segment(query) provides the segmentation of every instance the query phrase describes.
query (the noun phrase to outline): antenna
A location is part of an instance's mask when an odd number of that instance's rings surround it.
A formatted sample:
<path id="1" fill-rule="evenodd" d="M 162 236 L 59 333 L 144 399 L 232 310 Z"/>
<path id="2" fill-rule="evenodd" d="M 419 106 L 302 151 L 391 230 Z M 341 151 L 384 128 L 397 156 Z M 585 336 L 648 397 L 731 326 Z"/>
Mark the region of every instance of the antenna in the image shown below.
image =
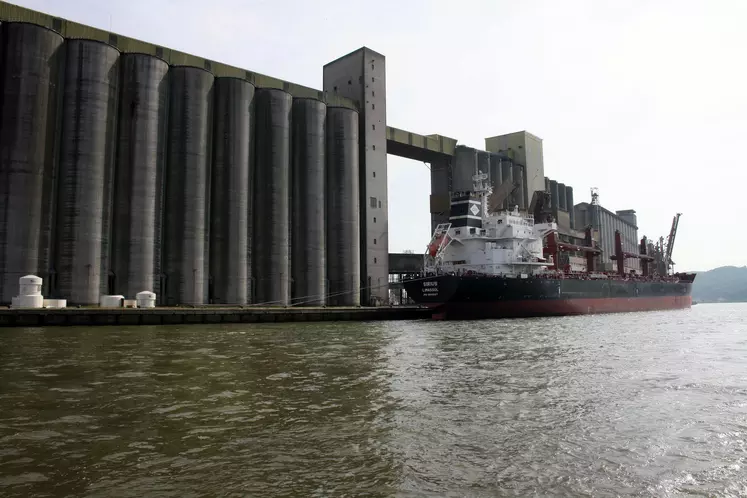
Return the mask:
<path id="1" fill-rule="evenodd" d="M 599 196 L 598 189 L 597 187 L 593 187 L 589 190 L 591 190 L 591 204 L 594 205 L 599 205 Z"/>
<path id="2" fill-rule="evenodd" d="M 478 172 L 478 174 L 472 176 L 473 184 L 473 190 L 476 192 L 487 192 L 487 195 L 491 195 L 489 194 L 492 193 L 492 189 L 490 185 L 486 181 L 488 177 L 488 173 Z"/>

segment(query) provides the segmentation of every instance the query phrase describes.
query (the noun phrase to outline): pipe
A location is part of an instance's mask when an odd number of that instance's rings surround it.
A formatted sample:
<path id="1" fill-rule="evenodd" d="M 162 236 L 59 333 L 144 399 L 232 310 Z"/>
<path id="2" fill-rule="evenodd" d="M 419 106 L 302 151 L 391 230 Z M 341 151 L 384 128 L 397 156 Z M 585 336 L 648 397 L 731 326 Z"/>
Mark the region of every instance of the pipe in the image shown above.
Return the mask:
<path id="1" fill-rule="evenodd" d="M 595 254 L 592 252 L 586 252 L 587 268 L 587 272 L 592 273 L 594 270 L 594 260 Z M 590 226 L 586 228 L 585 235 L 585 242 L 588 247 L 593 247 L 594 245 L 592 235 L 592 227 Z"/>
<path id="2" fill-rule="evenodd" d="M 624 263 L 625 257 L 623 253 L 622 246 L 621 234 L 619 230 L 615 230 L 615 259 L 617 263 L 617 271 L 620 276 L 624 276 Z"/>

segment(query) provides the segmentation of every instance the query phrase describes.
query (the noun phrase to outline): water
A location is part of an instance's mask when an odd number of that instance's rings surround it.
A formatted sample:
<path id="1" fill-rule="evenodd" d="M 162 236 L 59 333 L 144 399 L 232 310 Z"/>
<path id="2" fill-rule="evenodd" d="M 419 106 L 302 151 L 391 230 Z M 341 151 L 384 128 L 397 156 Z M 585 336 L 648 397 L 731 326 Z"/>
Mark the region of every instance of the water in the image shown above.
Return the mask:
<path id="1" fill-rule="evenodd" d="M 747 305 L 699 305 L 684 311 L 501 321 L 296 324 L 171 327 L 0 329 L 0 496 L 175 497 L 208 496 L 681 496 L 735 496 L 747 494 Z"/>

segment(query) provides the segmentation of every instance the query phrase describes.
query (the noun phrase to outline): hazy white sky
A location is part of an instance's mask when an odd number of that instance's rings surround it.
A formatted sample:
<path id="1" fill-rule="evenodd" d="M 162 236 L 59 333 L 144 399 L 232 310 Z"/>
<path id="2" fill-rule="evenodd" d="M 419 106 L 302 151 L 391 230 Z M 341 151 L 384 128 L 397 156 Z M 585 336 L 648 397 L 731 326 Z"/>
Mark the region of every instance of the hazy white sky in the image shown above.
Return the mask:
<path id="1" fill-rule="evenodd" d="M 322 88 L 322 65 L 364 45 L 387 56 L 388 125 L 423 134 L 437 133 L 458 139 L 460 143 L 484 149 L 484 137 L 526 129 L 544 140 L 545 175 L 574 187 L 575 202 L 589 200 L 589 187 L 599 187 L 601 204 L 610 210 L 637 209 L 641 236 L 667 235 L 674 213 L 683 212 L 674 255 L 679 270 L 704 270 L 723 265 L 746 265 L 747 232 L 742 227 L 747 168 L 744 149 L 747 139 L 747 29 L 747 0 L 521 0 L 398 0 L 261 1 L 257 0 L 15 0 L 20 5 L 315 88 Z M 424 164 L 389 156 L 390 251 L 423 250 L 429 238 L 429 172 Z"/>

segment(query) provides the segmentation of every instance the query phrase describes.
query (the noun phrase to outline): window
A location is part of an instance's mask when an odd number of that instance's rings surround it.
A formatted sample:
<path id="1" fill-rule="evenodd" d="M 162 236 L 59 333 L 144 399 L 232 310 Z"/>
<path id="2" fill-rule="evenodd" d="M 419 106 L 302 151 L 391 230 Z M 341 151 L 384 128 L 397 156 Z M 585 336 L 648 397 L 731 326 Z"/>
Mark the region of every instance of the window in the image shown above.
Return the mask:
<path id="1" fill-rule="evenodd" d="M 377 243 L 377 239 L 374 238 L 373 241 L 374 245 L 378 244 Z"/>
<path id="2" fill-rule="evenodd" d="M 334 92 L 337 92 L 338 91 L 338 87 L 336 86 L 334 86 L 333 89 Z"/>
<path id="3" fill-rule="evenodd" d="M 376 172 L 374 171 L 372 174 L 374 179 L 376 176 Z"/>
<path id="4" fill-rule="evenodd" d="M 377 262 L 377 258 L 375 256 L 374 260 L 374 264 L 378 263 Z"/>
<path id="5" fill-rule="evenodd" d="M 460 235 L 461 231 L 460 233 L 460 230 L 455 230 L 455 234 L 458 235 Z"/>
<path id="6" fill-rule="evenodd" d="M 370 207 L 375 208 L 376 208 L 377 204 L 377 199 L 374 197 L 370 197 Z"/>
<path id="7" fill-rule="evenodd" d="M 372 110 L 375 109 L 375 104 L 372 103 Z"/>
<path id="8" fill-rule="evenodd" d="M 375 124 L 372 124 L 372 129 L 375 130 L 376 128 L 375 129 Z"/>
<path id="9" fill-rule="evenodd" d="M 373 221 L 375 224 L 377 220 L 376 217 L 373 217 Z"/>
<path id="10" fill-rule="evenodd" d="M 372 150 L 376 150 L 376 146 L 374 145 L 372 145 Z"/>
<path id="11" fill-rule="evenodd" d="M 371 66 L 371 69 L 374 70 L 374 64 L 372 62 Z"/>
<path id="12" fill-rule="evenodd" d="M 351 85 L 352 84 L 352 80 L 348 80 L 348 85 Z"/>
<path id="13" fill-rule="evenodd" d="M 473 234 L 477 233 L 476 232 L 476 229 L 474 228 L 470 228 L 470 232 L 468 233 Z"/>
<path id="14" fill-rule="evenodd" d="M 375 91 L 372 90 L 372 97 L 375 97 Z"/>
<path id="15" fill-rule="evenodd" d="M 374 77 L 371 78 L 372 82 L 376 81 L 374 79 Z"/>
<path id="16" fill-rule="evenodd" d="M 381 206 L 381 201 L 378 201 L 378 208 L 381 209 L 382 205 Z"/>

